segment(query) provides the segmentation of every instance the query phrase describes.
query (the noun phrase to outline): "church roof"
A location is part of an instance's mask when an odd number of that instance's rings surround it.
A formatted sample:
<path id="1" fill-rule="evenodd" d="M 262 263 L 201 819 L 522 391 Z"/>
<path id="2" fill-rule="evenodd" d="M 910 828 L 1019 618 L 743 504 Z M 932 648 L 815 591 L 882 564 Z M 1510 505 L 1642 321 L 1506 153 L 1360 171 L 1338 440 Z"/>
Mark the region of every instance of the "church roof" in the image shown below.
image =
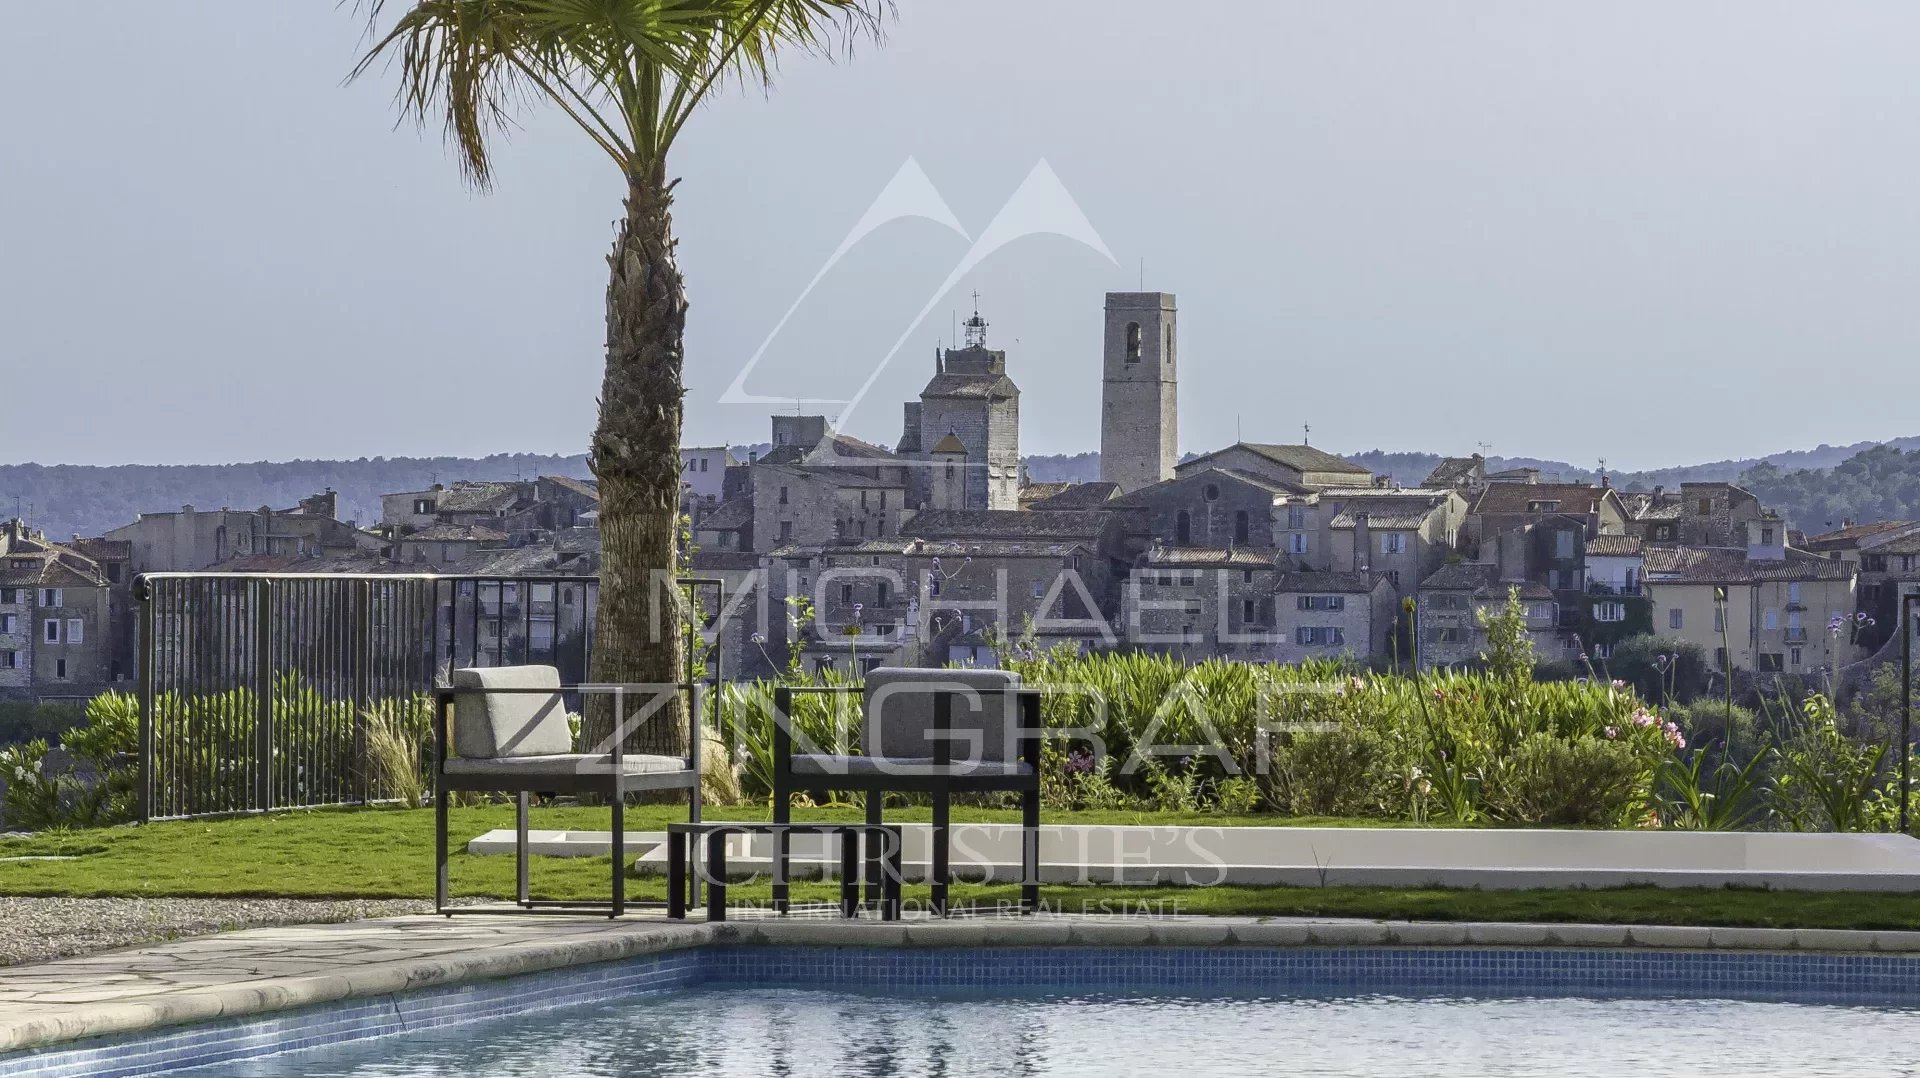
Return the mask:
<path id="1" fill-rule="evenodd" d="M 922 398 L 1001 400 L 1018 398 L 1018 387 L 1005 374 L 981 373 L 962 373 L 949 371 L 937 374 L 931 379 L 921 393 Z"/>

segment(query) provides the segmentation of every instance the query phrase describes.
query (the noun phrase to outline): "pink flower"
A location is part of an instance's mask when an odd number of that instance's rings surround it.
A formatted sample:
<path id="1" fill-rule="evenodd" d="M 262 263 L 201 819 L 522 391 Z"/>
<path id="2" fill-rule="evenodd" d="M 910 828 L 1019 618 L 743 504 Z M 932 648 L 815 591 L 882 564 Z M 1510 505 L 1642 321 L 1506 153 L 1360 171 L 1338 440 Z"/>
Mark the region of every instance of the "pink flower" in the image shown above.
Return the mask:
<path id="1" fill-rule="evenodd" d="M 1611 681 L 1611 686 L 1615 689 L 1623 689 L 1627 686 L 1623 680 L 1615 679 Z"/>
<path id="2" fill-rule="evenodd" d="M 1631 722 L 1637 727 L 1644 728 L 1656 724 L 1658 720 L 1651 714 L 1643 710 L 1639 710 L 1634 713 Z"/>
<path id="3" fill-rule="evenodd" d="M 1618 736 L 1618 729 L 1613 726 L 1607 726 L 1604 731 L 1606 739 L 1616 739 Z"/>
<path id="4" fill-rule="evenodd" d="M 1680 732 L 1679 728 L 1676 723 L 1669 721 L 1665 726 L 1666 733 L 1671 736 L 1678 736 Z"/>

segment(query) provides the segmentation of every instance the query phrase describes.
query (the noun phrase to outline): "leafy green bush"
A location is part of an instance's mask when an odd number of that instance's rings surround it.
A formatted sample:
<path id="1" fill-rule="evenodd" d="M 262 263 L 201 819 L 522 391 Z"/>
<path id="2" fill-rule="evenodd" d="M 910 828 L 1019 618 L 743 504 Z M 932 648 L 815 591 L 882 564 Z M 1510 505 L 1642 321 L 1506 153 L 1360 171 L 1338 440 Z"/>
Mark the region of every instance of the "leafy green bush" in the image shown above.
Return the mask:
<path id="1" fill-rule="evenodd" d="M 22 744 L 36 739 L 54 743 L 69 729 L 84 720 L 84 709 L 71 703 L 38 703 L 28 700 L 0 700 L 0 746 Z"/>
<path id="2" fill-rule="evenodd" d="M 1518 825 L 1616 827 L 1629 823 L 1629 813 L 1644 802 L 1646 767 L 1630 742 L 1586 735 L 1566 740 L 1544 732 L 1527 735 L 1495 770 L 1483 797 L 1490 815 L 1501 822 Z"/>

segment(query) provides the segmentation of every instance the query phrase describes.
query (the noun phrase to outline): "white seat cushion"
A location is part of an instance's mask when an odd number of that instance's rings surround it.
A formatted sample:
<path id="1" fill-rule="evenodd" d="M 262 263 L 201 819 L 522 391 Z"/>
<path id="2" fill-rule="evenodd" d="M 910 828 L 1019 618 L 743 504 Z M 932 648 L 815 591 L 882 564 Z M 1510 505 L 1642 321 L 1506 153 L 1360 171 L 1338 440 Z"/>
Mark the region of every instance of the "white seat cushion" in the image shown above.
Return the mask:
<path id="1" fill-rule="evenodd" d="M 477 759 L 495 759 L 504 757 L 565 755 L 574 752 L 573 738 L 557 669 L 546 665 L 456 669 L 451 682 L 456 691 L 452 750 L 455 756 Z M 496 689 L 522 690 L 511 692 L 464 691 Z M 554 690 L 549 693 L 524 690 Z"/>
<path id="2" fill-rule="evenodd" d="M 445 763 L 448 774 L 516 776 L 541 775 L 611 774 L 611 756 L 604 754 L 580 754 L 568 753 L 545 756 L 510 756 L 490 758 L 452 758 Z M 679 757 L 639 754 L 623 754 L 623 773 L 629 775 L 654 774 L 687 771 L 687 761 Z"/>

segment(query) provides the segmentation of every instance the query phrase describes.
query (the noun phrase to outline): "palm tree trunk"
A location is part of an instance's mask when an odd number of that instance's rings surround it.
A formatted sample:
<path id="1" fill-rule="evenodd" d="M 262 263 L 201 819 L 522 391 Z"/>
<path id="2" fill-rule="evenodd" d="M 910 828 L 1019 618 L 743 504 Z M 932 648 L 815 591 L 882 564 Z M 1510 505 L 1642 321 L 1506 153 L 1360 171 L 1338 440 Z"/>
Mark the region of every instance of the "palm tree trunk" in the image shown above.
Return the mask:
<path id="1" fill-rule="evenodd" d="M 606 299 L 606 367 L 590 464 L 599 484 L 602 554 L 591 675 L 598 682 L 668 683 L 683 677 L 681 627 L 673 606 L 680 471 L 679 447 L 683 409 L 683 335 L 687 305 L 671 228 L 671 185 L 658 175 L 630 181 L 626 216 L 609 260 L 611 272 Z M 627 751 L 683 754 L 686 750 L 685 709 L 677 698 L 625 737 Z M 612 710 L 604 707 L 587 711 L 589 730 L 603 739 L 611 730 Z"/>

